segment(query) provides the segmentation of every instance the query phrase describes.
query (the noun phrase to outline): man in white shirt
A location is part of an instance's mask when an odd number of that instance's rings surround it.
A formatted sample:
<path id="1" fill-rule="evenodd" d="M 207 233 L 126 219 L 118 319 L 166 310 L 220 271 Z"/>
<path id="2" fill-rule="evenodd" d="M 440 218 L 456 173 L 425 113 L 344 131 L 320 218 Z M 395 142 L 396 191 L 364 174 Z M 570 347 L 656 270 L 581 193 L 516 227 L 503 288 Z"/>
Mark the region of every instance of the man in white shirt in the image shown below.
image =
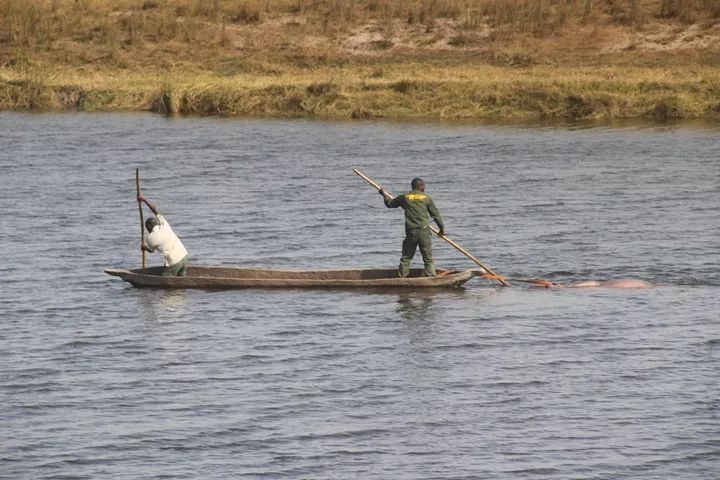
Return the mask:
<path id="1" fill-rule="evenodd" d="M 165 265 L 162 272 L 162 276 L 186 276 L 187 270 L 187 259 L 188 253 L 181 241 L 174 232 L 165 218 L 160 214 L 155 205 L 150 202 L 141 195 L 137 197 L 138 202 L 144 202 L 156 217 L 146 219 L 145 224 L 146 228 L 149 233 L 147 237 L 147 244 L 143 243 L 140 248 L 145 251 L 152 252 L 157 249 L 165 258 Z"/>

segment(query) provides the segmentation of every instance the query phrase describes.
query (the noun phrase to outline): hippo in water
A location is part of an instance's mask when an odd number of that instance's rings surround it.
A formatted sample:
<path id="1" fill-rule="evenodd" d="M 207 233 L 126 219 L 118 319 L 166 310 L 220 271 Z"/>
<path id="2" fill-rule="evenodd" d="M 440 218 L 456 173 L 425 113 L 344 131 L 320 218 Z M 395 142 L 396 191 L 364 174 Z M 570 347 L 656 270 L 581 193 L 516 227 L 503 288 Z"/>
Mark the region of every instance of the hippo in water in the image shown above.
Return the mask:
<path id="1" fill-rule="evenodd" d="M 599 281 L 593 280 L 576 282 L 565 285 L 565 287 L 570 288 L 598 287 L 605 288 L 628 288 L 632 289 L 643 288 L 650 288 L 652 285 L 642 280 L 636 279 L 610 279 L 612 280 Z"/>
<path id="2" fill-rule="evenodd" d="M 546 280 L 527 280 L 524 282 L 548 288 L 621 288 L 628 289 L 649 288 L 654 285 L 639 279 L 612 279 L 610 280 L 601 281 L 593 280 L 579 281 L 567 284 L 554 283 Z"/>

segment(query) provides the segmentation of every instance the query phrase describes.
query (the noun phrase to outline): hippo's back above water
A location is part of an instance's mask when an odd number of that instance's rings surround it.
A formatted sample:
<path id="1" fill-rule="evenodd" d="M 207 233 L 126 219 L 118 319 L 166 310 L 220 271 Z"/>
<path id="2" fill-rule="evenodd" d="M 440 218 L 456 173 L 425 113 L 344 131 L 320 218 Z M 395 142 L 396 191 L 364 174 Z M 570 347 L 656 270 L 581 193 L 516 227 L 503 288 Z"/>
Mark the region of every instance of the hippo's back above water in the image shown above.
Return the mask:
<path id="1" fill-rule="evenodd" d="M 602 287 L 613 288 L 650 288 L 652 285 L 642 280 L 636 279 L 617 279 L 615 280 L 608 280 L 600 283 Z"/>
<path id="2" fill-rule="evenodd" d="M 612 279 L 614 280 L 598 281 L 582 281 L 569 285 L 576 288 L 587 287 L 621 288 L 650 288 L 652 285 L 642 280 L 636 279 Z"/>

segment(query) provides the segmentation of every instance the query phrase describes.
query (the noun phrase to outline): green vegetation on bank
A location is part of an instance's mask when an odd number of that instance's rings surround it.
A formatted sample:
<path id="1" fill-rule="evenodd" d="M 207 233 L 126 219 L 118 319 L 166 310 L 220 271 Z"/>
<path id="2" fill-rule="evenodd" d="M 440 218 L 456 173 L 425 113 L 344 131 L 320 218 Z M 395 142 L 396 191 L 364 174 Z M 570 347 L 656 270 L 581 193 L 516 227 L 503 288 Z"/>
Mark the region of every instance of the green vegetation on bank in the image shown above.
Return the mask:
<path id="1" fill-rule="evenodd" d="M 502 119 L 559 118 L 720 118 L 719 24 L 720 0 L 275 0 L 7 0 L 0 0 L 0 110 L 149 110 L 163 113 L 341 118 L 485 118 Z"/>

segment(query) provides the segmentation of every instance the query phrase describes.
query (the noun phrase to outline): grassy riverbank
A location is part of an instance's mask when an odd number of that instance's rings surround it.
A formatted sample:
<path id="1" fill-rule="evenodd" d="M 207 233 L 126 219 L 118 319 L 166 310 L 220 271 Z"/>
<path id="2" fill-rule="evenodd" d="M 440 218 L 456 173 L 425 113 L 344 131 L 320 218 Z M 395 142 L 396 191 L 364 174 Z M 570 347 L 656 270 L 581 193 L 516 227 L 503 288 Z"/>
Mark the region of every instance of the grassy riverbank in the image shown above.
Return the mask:
<path id="1" fill-rule="evenodd" d="M 545 118 L 720 118 L 720 2 L 713 0 L 683 1 L 435 0 L 296 0 L 262 1 L 120 0 L 112 3 L 89 0 L 0 0 L 0 110 L 149 110 L 163 113 L 341 118 L 465 118 L 518 119 Z"/>

